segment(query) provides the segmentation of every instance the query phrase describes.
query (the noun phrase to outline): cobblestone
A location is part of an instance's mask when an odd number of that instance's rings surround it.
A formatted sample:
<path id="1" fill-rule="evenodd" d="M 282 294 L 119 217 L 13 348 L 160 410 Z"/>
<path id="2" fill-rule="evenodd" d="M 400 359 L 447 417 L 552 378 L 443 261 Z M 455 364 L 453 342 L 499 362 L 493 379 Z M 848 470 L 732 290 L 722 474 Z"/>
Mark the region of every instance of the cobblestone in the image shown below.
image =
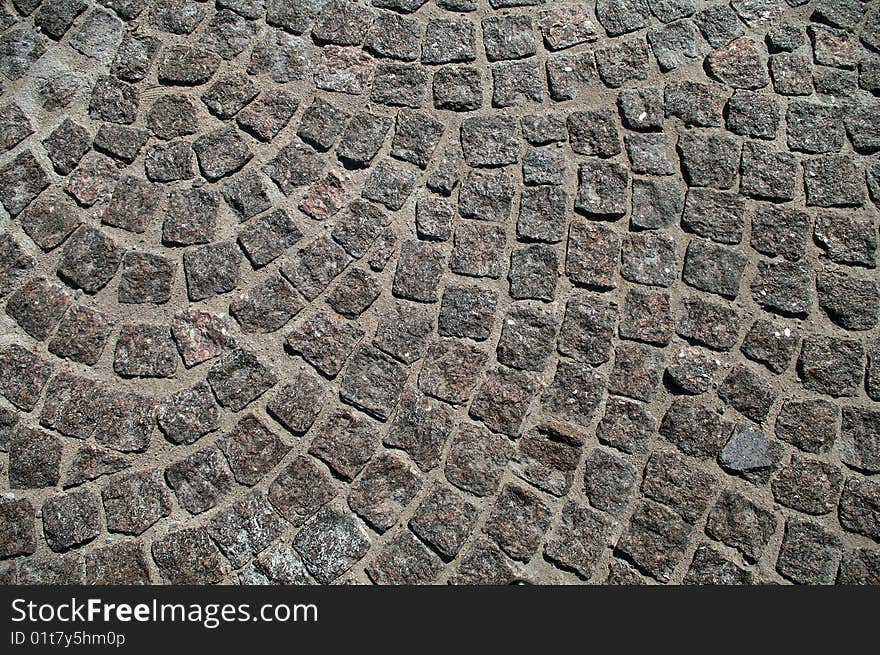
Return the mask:
<path id="1" fill-rule="evenodd" d="M 53 487 L 57 485 L 59 480 L 63 445 L 59 438 L 42 430 L 18 426 L 13 431 L 8 440 L 9 463 L 8 470 L 9 488 L 32 488 Z"/>
<path id="2" fill-rule="evenodd" d="M 684 557 L 684 552 L 691 535 L 691 527 L 672 511 L 650 500 L 642 500 L 636 509 L 625 532 L 617 543 L 617 548 L 640 568 L 662 582 L 668 581 L 676 565 Z"/>
<path id="3" fill-rule="evenodd" d="M 151 552 L 163 578 L 168 584 L 210 584 L 218 582 L 226 574 L 227 568 L 217 548 L 211 540 L 207 530 L 203 528 L 185 528 L 170 533 L 152 543 Z"/>
<path id="4" fill-rule="evenodd" d="M 796 583 L 803 584 L 829 584 L 833 582 L 835 573 L 840 557 L 841 546 L 839 537 L 819 524 L 798 518 L 791 518 L 786 523 L 784 537 L 776 564 L 776 569 L 780 574 Z"/>
<path id="5" fill-rule="evenodd" d="M 352 480 L 371 458 L 379 440 L 377 428 L 373 422 L 347 409 L 337 409 L 321 423 L 309 449 L 309 453 L 324 461 L 338 475 L 348 480 Z"/>
<path id="6" fill-rule="evenodd" d="M 509 446 L 504 438 L 472 423 L 461 423 L 452 441 L 449 456 L 446 461 L 445 474 L 448 480 L 454 485 L 477 496 L 487 496 L 497 490 L 505 466 L 511 454 Z"/>
<path id="7" fill-rule="evenodd" d="M 0 550 L 4 557 L 12 557 L 16 555 L 29 555 L 36 550 L 36 540 L 34 526 L 34 508 L 28 499 L 18 499 L 4 498 L 0 503 L 0 513 L 3 517 L 3 529 L 0 533 Z"/>
<path id="8" fill-rule="evenodd" d="M 6 314 L 15 320 L 22 330 L 37 340 L 46 340 L 52 332 L 65 312 L 72 302 L 71 296 L 67 293 L 62 285 L 50 282 L 44 278 L 36 278 L 21 287 L 11 295 L 6 305 Z"/>
<path id="9" fill-rule="evenodd" d="M 713 547 L 706 544 L 700 544 L 695 553 L 689 569 L 683 580 L 683 584 L 710 585 L 748 585 L 753 583 L 753 578 L 751 573 L 723 556 Z"/>
<path id="10" fill-rule="evenodd" d="M 596 448 L 586 458 L 584 477 L 585 492 L 592 506 L 616 516 L 623 514 L 633 494 L 637 480 L 637 473 L 634 467 L 626 460 L 604 449 Z"/>
<path id="11" fill-rule="evenodd" d="M 873 472 L 880 469 L 880 460 L 877 456 L 876 445 L 877 440 L 880 435 L 880 413 L 872 409 L 853 406 L 843 406 L 840 434 L 841 459 L 844 463 L 855 468 Z"/>
<path id="12" fill-rule="evenodd" d="M 383 532 L 395 524 L 402 512 L 412 500 L 421 487 L 421 476 L 417 470 L 397 455 L 387 454 L 378 457 L 370 462 L 356 482 L 352 484 L 348 497 L 349 507 L 374 529 Z"/>
<path id="13" fill-rule="evenodd" d="M 44 502 L 42 508 L 43 532 L 50 548 L 54 551 L 59 552 L 88 543 L 97 537 L 100 532 L 100 502 L 97 496 L 87 489 L 80 489 L 53 495 Z"/>
<path id="14" fill-rule="evenodd" d="M 211 536 L 232 565 L 236 567 L 242 566 L 262 551 L 278 537 L 284 529 L 285 524 L 275 512 L 264 496 L 256 492 L 252 492 L 240 500 L 214 515 L 209 525 Z"/>
<path id="15" fill-rule="evenodd" d="M 153 582 L 144 545 L 133 540 L 126 540 L 96 548 L 86 555 L 85 564 L 84 583 L 89 585 L 102 584 L 131 585 L 145 585 Z"/>
<path id="16" fill-rule="evenodd" d="M 724 491 L 710 511 L 707 521 L 707 534 L 740 551 L 748 561 L 758 561 L 770 538 L 776 530 L 776 523 L 771 512 L 751 501 L 746 497 L 736 492 Z"/>
<path id="17" fill-rule="evenodd" d="M 104 511 L 109 531 L 135 535 L 139 535 L 164 517 L 170 515 L 172 508 L 172 498 L 171 493 L 162 480 L 162 472 L 158 468 L 153 470 L 134 473 L 124 473 L 115 477 L 102 487 L 101 493 Z"/>
<path id="18" fill-rule="evenodd" d="M 364 527 L 353 514 L 329 507 L 321 510 L 313 522 L 304 527 L 295 537 L 294 546 L 301 556 L 309 573 L 321 582 L 328 583 L 339 577 L 365 556 L 370 546 L 370 540 Z"/>
<path id="19" fill-rule="evenodd" d="M 373 562 L 366 569 L 366 573 L 375 584 L 384 585 L 409 585 L 430 584 L 438 575 L 443 567 L 442 560 L 409 531 L 404 530 L 384 547 Z"/>
<path id="20" fill-rule="evenodd" d="M 395 416 L 383 441 L 386 446 L 406 451 L 415 463 L 425 472 L 440 464 L 441 452 L 452 431 L 452 413 L 445 405 L 415 390 L 404 392 Z"/>
<path id="21" fill-rule="evenodd" d="M 276 384 L 278 379 L 272 371 L 260 362 L 254 354 L 242 349 L 237 349 L 222 357 L 208 372 L 207 379 L 221 405 L 235 411 L 241 410 Z"/>
<path id="22" fill-rule="evenodd" d="M 252 487 L 267 474 L 286 454 L 291 448 L 252 414 L 248 414 L 238 421 L 232 431 L 222 437 L 217 444 L 222 451 L 237 482 Z"/>
<path id="23" fill-rule="evenodd" d="M 502 489 L 487 521 L 484 530 L 508 555 L 517 560 L 528 560 L 538 547 L 540 541 L 549 527 L 550 517 L 550 510 L 537 494 L 519 485 L 509 484 Z"/>
<path id="24" fill-rule="evenodd" d="M 336 493 L 328 473 L 309 457 L 301 455 L 294 458 L 278 475 L 269 487 L 268 500 L 282 516 L 295 526 L 300 526 L 324 505 L 335 497 Z"/>
<path id="25" fill-rule="evenodd" d="M 206 434 L 219 428 L 219 411 L 209 387 L 206 383 L 202 382 L 193 387 L 184 389 L 172 395 L 160 404 L 157 413 L 157 421 L 158 425 L 168 439 L 174 443 L 193 443 Z"/>

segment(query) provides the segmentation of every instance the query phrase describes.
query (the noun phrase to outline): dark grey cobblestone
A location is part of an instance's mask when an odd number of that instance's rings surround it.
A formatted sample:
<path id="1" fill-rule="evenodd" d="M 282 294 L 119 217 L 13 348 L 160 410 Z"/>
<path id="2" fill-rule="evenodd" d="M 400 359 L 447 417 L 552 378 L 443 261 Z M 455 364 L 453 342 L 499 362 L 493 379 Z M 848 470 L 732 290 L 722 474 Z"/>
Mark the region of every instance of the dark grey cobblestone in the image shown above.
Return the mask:
<path id="1" fill-rule="evenodd" d="M 692 528 L 671 510 L 650 500 L 642 500 L 634 512 L 622 537 L 618 540 L 616 548 L 640 569 L 662 582 L 668 581 L 675 567 L 683 557 L 686 546 L 691 536 Z"/>
<path id="2" fill-rule="evenodd" d="M 518 560 L 528 560 L 536 550 L 550 523 L 550 510 L 537 494 L 517 484 L 509 484 L 502 489 L 485 525 L 484 531 L 512 558 Z"/>
<path id="3" fill-rule="evenodd" d="M 93 143 L 95 149 L 127 164 L 132 164 L 150 135 L 149 131 L 106 123 L 98 130 Z"/>
<path id="4" fill-rule="evenodd" d="M 222 437 L 217 444 L 225 456 L 236 481 L 247 486 L 253 486 L 281 461 L 291 448 L 252 414 L 248 414 L 238 421 L 233 430 Z"/>
<path id="5" fill-rule="evenodd" d="M 278 475 L 269 487 L 268 500 L 279 513 L 294 526 L 300 526 L 324 505 L 335 497 L 336 493 L 329 475 L 318 463 L 306 456 L 300 455 L 293 459 Z"/>
<path id="6" fill-rule="evenodd" d="M 227 566 L 215 544 L 211 541 L 208 531 L 203 528 L 185 528 L 167 534 L 152 543 L 151 553 L 165 582 L 169 584 L 214 584 L 224 577 L 227 571 Z"/>
<path id="7" fill-rule="evenodd" d="M 314 578 L 323 583 L 331 582 L 344 573 L 365 556 L 370 546 L 370 538 L 365 527 L 353 514 L 328 506 L 319 512 L 314 521 L 305 526 L 295 537 L 293 545 L 300 554 L 307 569 Z"/>
<path id="8" fill-rule="evenodd" d="M 763 507 L 756 504 L 743 495 L 736 492 L 723 491 L 710 511 L 707 520 L 707 535 L 739 550 L 747 561 L 758 561 L 770 538 L 776 530 L 776 522 L 771 512 Z"/>
<path id="9" fill-rule="evenodd" d="M 683 579 L 683 584 L 708 585 L 748 585 L 754 583 L 752 574 L 724 556 L 719 551 L 707 544 L 699 544 L 687 573 Z"/>
<path id="10" fill-rule="evenodd" d="M 812 521 L 798 518 L 791 518 L 786 522 L 784 536 L 775 568 L 781 575 L 797 584 L 832 584 L 841 555 L 841 541 L 839 537 L 826 528 Z"/>
<path id="11" fill-rule="evenodd" d="M 441 452 L 452 431 L 452 411 L 442 403 L 415 390 L 411 390 L 404 393 L 387 434 L 383 441 L 386 446 L 406 451 L 415 463 L 424 471 L 434 468 L 440 463 Z"/>
<path id="12" fill-rule="evenodd" d="M 252 492 L 235 503 L 214 514 L 208 526 L 211 536 L 229 561 L 235 567 L 242 566 L 270 545 L 283 531 L 285 527 L 284 521 L 278 516 L 262 494 L 256 492 Z"/>
<path id="13" fill-rule="evenodd" d="M 411 585 L 428 584 L 434 581 L 443 568 L 443 562 L 438 556 L 408 530 L 403 530 L 381 550 L 373 562 L 366 567 L 366 573 L 375 584 L 384 585 Z"/>
<path id="14" fill-rule="evenodd" d="M 162 518 L 169 515 L 172 509 L 172 494 L 163 482 L 161 469 L 154 469 L 135 473 L 124 473 L 113 478 L 102 487 L 101 494 L 108 530 L 112 532 L 119 532 L 138 536 Z"/>

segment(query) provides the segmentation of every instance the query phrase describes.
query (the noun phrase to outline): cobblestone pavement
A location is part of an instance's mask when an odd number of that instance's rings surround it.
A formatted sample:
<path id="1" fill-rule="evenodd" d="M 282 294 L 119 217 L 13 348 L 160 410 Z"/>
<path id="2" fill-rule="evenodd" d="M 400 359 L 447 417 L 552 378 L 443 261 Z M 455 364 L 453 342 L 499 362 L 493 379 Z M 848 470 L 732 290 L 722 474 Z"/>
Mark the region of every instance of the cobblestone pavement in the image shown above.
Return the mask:
<path id="1" fill-rule="evenodd" d="M 5 583 L 573 583 L 879 583 L 880 574 L 880 291 L 876 272 L 880 175 L 880 2 L 855 0 L 599 0 L 568 4 L 535 0 L 99 0 L 0 0 L 0 480 L 0 578 Z"/>

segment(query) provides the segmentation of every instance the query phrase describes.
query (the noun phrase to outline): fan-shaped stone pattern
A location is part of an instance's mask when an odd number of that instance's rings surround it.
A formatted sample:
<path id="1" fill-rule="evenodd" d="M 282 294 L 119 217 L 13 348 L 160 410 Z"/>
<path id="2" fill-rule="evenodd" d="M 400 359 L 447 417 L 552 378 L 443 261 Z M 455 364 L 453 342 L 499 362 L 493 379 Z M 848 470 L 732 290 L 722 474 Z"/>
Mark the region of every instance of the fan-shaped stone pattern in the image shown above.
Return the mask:
<path id="1" fill-rule="evenodd" d="M 5 456 L 0 484 L 0 579 L 27 583 L 507 583 L 519 577 L 538 583 L 877 583 L 879 570 L 880 290 L 876 275 L 880 196 L 880 37 L 877 0 L 595 0 L 433 0 L 120 0 L 13 0 L 0 8 L 0 447 Z"/>

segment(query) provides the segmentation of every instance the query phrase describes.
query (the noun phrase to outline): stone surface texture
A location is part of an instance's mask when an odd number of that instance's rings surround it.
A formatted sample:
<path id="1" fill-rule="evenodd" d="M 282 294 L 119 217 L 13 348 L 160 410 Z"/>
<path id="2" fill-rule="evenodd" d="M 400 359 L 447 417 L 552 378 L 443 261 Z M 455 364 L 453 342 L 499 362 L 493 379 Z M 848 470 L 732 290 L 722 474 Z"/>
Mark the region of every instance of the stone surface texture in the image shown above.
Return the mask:
<path id="1" fill-rule="evenodd" d="M 0 570 L 3 580 L 105 583 L 540 584 L 783 584 L 878 583 L 880 566 L 880 0 L 0 0 Z"/>

